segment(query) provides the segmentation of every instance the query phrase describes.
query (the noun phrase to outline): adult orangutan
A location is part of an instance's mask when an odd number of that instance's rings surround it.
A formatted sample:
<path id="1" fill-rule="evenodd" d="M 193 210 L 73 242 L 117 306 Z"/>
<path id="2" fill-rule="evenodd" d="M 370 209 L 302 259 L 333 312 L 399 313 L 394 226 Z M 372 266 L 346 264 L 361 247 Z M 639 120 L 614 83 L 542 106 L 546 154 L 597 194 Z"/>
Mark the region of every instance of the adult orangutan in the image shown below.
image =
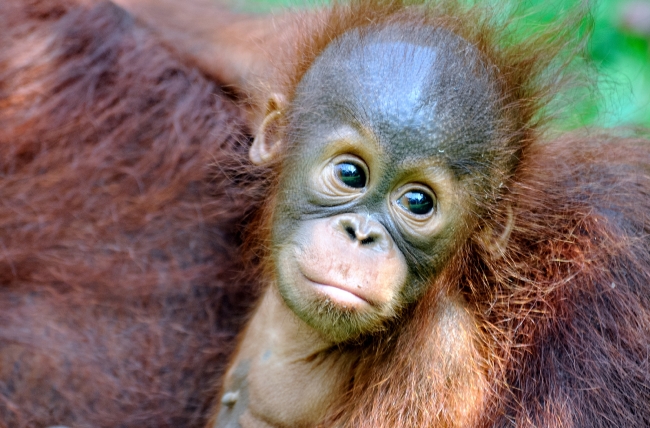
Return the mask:
<path id="1" fill-rule="evenodd" d="M 184 3 L 120 0 L 151 26 L 181 58 L 234 85 L 233 91 L 253 106 L 247 120 L 255 132 L 248 154 L 253 165 L 237 174 L 233 168 L 212 184 L 237 196 L 244 214 L 259 206 L 247 236 L 249 258 L 261 257 L 263 293 L 234 354 L 209 425 L 219 427 L 361 426 L 366 427 L 543 426 L 554 427 L 647 426 L 650 422 L 650 344 L 649 227 L 650 154 L 647 140 L 592 131 L 558 136 L 544 126 L 549 104 L 560 87 L 562 70 L 554 62 L 572 28 L 572 18 L 522 42 L 506 21 L 480 8 L 465 8 L 453 2 L 355 1 L 308 13 L 278 17 L 276 22 L 229 16 L 205 2 L 200 10 Z M 41 287 L 53 295 L 62 287 L 74 298 L 87 289 L 61 274 L 64 280 Z M 234 43 L 237 55 L 208 59 L 200 44 L 212 35 L 214 53 Z M 111 306 L 111 324 L 135 309 L 119 300 Z M 226 241 L 202 262 L 226 253 L 233 244 Z M 87 256 L 91 263 L 115 257 L 98 251 Z M 60 300 L 46 293 L 46 307 L 61 310 Z M 55 259 L 56 272 L 74 272 L 68 264 Z M 148 314 L 147 330 L 169 323 L 163 315 L 157 325 Z M 224 21 L 208 30 L 210 10 Z M 166 301 L 172 306 L 192 292 L 192 288 Z M 229 226 L 215 215 L 214 231 Z M 34 170 L 27 184 L 36 188 L 39 178 Z M 254 38 L 246 30 L 250 22 L 260 32 Z M 79 412 L 93 406 L 93 401 L 81 401 Z M 186 236 L 206 237 L 199 227 Z M 72 384 L 62 391 L 74 395 L 79 389 Z M 82 326 L 93 326 L 92 318 L 85 314 Z M 181 242 L 181 255 L 195 254 Z M 14 292 L 28 301 L 31 295 L 20 289 Z M 228 205 L 230 221 L 238 210 Z M 93 291 L 112 284 L 92 284 Z M 96 312 L 103 302 L 90 302 Z"/>
<path id="2" fill-rule="evenodd" d="M 255 187 L 232 185 L 247 178 L 239 166 L 246 158 L 241 111 L 213 83 L 172 57 L 149 31 L 137 25 L 128 13 L 107 1 L 0 1 L 0 427 L 46 427 L 53 424 L 75 427 L 127 427 L 205 426 L 210 402 L 253 290 L 239 272 L 245 270 L 237 253 L 241 224 L 257 197 Z"/>

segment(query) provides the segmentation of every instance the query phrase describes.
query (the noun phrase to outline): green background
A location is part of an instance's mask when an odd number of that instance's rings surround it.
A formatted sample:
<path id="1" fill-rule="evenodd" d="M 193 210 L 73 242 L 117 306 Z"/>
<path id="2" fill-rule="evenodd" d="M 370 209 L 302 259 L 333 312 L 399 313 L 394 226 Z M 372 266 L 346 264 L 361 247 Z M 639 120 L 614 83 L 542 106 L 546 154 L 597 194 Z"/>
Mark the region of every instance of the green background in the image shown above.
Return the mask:
<path id="1" fill-rule="evenodd" d="M 586 48 L 586 62 L 582 66 L 593 80 L 589 80 L 587 95 L 581 95 L 562 114 L 565 128 L 594 124 L 607 127 L 637 125 L 650 126 L 650 31 L 646 34 L 627 28 L 623 23 L 623 11 L 630 1 L 626 0 L 600 0 L 591 4 L 591 17 L 586 22 L 593 24 L 593 31 Z M 575 0 L 531 0 L 517 3 L 521 14 L 525 14 L 526 31 L 534 32 L 536 27 L 557 19 L 564 12 L 579 3 Z M 242 9 L 255 12 L 266 12 L 288 7 L 309 7 L 318 3 L 298 0 L 233 0 Z M 645 2 L 650 4 L 650 0 L 640 0 Z"/>

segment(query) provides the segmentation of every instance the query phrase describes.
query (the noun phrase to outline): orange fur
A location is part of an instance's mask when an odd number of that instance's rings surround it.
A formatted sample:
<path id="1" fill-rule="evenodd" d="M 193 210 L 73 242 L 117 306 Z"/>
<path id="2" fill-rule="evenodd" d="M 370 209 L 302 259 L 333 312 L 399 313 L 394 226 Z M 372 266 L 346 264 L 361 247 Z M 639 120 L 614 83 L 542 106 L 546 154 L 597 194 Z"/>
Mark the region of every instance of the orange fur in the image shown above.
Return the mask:
<path id="1" fill-rule="evenodd" d="M 268 231 L 282 158 L 268 169 L 251 169 L 244 158 L 244 113 L 199 73 L 183 64 L 191 61 L 207 73 L 236 85 L 260 111 L 268 94 L 282 91 L 290 102 L 294 86 L 328 42 L 350 28 L 385 22 L 444 27 L 468 40 L 495 71 L 502 96 L 500 140 L 520 161 L 488 183 L 488 193 L 476 194 L 478 228 L 419 302 L 403 311 L 388 330 L 344 350 L 354 361 L 321 426 L 368 427 L 459 426 L 578 427 L 645 426 L 649 424 L 650 271 L 650 152 L 647 139 L 592 131 L 554 137 L 546 128 L 550 104 L 563 89 L 566 47 L 578 20 L 572 16 L 536 36 L 518 42 L 514 22 L 480 8 L 466 9 L 449 0 L 427 6 L 402 1 L 358 1 L 284 17 L 280 27 L 261 19 L 249 24 L 274 37 L 266 44 L 213 28 L 220 47 L 235 42 L 240 55 L 201 62 L 202 51 L 170 53 L 159 40 L 170 40 L 163 24 L 154 36 L 116 7 L 92 0 L 8 1 L 0 3 L 0 403 L 0 426 L 202 426 L 208 417 L 233 338 L 257 290 L 253 277 L 273 278 L 268 258 Z M 457 336 L 448 337 L 440 313 L 451 306 L 463 314 Z"/>
<path id="2" fill-rule="evenodd" d="M 648 284 L 650 264 L 648 234 L 650 146 L 646 139 L 592 131 L 555 137 L 545 128 L 552 116 L 548 109 L 569 80 L 567 52 L 575 52 L 569 38 L 581 19 L 580 11 L 537 35 L 517 42 L 511 21 L 504 20 L 480 7 L 465 9 L 453 1 L 424 5 L 395 1 L 353 1 L 332 6 L 307 20 L 297 13 L 293 27 L 282 31 L 294 31 L 298 41 L 277 50 L 276 75 L 268 77 L 270 90 L 285 94 L 290 105 L 295 85 L 328 43 L 347 30 L 382 23 L 446 27 L 476 45 L 488 67 L 493 67 L 502 96 L 500 137 L 507 153 L 514 153 L 519 160 L 511 171 L 503 171 L 487 187 L 487 193 L 474 195 L 479 204 L 479 229 L 421 301 L 398 318 L 392 329 L 346 351 L 357 355 L 347 390 L 340 393 L 322 426 L 389 427 L 436 426 L 547 426 L 551 427 L 640 426 L 650 424 L 647 346 L 650 336 L 650 307 Z M 427 344 L 439 325 L 435 314 L 444 295 L 459 293 L 479 330 L 456 345 L 469 347 L 466 370 L 479 376 L 451 379 L 429 377 L 431 362 Z M 493 234 L 507 229 L 507 238 L 496 254 Z M 273 203 L 261 219 L 269 221 Z M 282 159 L 274 166 L 278 174 Z M 488 387 L 479 386 L 484 377 Z"/>

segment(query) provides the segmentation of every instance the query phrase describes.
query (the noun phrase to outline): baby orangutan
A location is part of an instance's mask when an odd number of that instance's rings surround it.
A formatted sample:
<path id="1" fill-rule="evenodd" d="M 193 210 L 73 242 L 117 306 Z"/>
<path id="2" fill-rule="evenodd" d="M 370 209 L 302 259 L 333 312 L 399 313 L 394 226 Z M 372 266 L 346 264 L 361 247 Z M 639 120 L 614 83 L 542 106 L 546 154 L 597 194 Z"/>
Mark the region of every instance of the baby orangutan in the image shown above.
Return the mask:
<path id="1" fill-rule="evenodd" d="M 0 108 L 4 189 L 6 242 L 0 239 L 3 309 L 0 411 L 27 426 L 35 420 L 75 426 L 134 426 L 295 427 L 411 428 L 416 427 L 639 427 L 650 426 L 650 149 L 648 140 L 618 131 L 585 130 L 561 135 L 546 125 L 557 95 L 564 95 L 568 45 L 581 19 L 571 15 L 525 39 L 516 19 L 502 16 L 495 5 L 470 7 L 459 1 L 353 0 L 313 10 L 267 17 L 232 14 L 210 0 L 119 0 L 166 48 L 122 10 L 106 4 L 87 13 L 43 11 L 46 2 L 8 2 L 29 24 L 35 17 L 50 24 L 15 26 L 0 59 L 0 89 L 18 87 Z M 221 371 L 220 358 L 231 354 L 227 334 L 238 329 L 236 307 L 254 299 L 256 280 L 263 287 L 216 394 Z M 44 404 L 19 420 L 20 410 L 29 402 Z M 220 167 L 212 178 L 201 172 L 210 161 Z M 42 50 L 13 49 L 15 39 Z"/>

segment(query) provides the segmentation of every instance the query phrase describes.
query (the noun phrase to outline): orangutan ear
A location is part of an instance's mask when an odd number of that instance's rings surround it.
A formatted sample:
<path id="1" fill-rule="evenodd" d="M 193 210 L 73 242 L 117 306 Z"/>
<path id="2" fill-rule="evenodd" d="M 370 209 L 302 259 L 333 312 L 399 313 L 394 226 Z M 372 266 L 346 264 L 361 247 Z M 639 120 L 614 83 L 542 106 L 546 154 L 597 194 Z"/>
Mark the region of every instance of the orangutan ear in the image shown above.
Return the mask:
<path id="1" fill-rule="evenodd" d="M 251 147 L 249 153 L 250 160 L 257 165 L 263 165 L 275 160 L 281 152 L 283 147 L 283 142 L 281 136 L 281 124 L 284 118 L 284 113 L 285 99 L 281 94 L 273 93 L 269 98 L 266 105 L 264 118 L 258 129 Z"/>
<path id="2" fill-rule="evenodd" d="M 502 227 L 502 229 L 497 235 L 492 228 L 483 229 L 482 240 L 492 257 L 496 259 L 504 256 L 511 233 L 514 227 L 515 220 L 512 208 L 510 205 L 507 206 L 505 223 Z"/>

